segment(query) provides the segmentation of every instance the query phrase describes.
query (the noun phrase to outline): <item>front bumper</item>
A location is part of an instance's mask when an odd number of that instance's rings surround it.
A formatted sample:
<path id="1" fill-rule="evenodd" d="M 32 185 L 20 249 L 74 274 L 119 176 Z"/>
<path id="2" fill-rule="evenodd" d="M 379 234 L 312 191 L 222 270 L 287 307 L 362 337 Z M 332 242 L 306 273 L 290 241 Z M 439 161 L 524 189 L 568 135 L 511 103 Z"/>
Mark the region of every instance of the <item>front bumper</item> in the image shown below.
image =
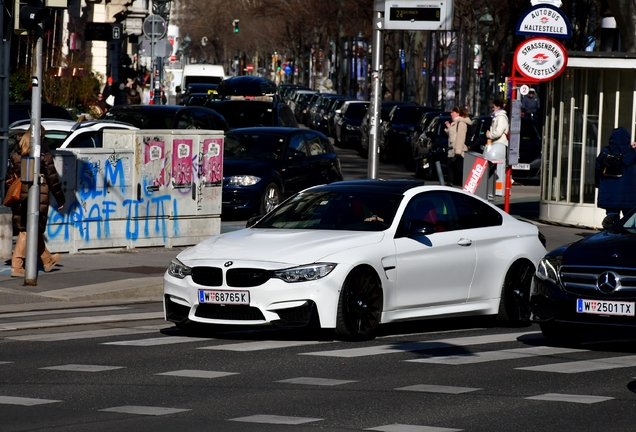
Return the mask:
<path id="1" fill-rule="evenodd" d="M 314 281 L 291 283 L 275 278 L 271 278 L 256 287 L 228 287 L 225 276 L 226 270 L 223 262 L 199 262 L 198 266 L 221 268 L 223 272 L 223 283 L 218 286 L 206 286 L 195 283 L 190 275 L 182 279 L 164 274 L 164 311 L 166 320 L 177 323 L 192 322 L 212 324 L 247 325 L 251 326 L 271 324 L 286 327 L 295 327 L 307 325 L 317 314 L 321 328 L 335 328 L 337 308 L 341 286 L 348 269 L 339 264 L 328 276 Z M 205 303 L 199 303 L 199 289 L 219 291 L 249 291 L 250 305 L 221 305 Z M 232 269 L 244 267 L 272 270 L 293 267 L 289 265 L 276 266 L 270 262 L 240 264 L 236 259 Z"/>
<path id="2" fill-rule="evenodd" d="M 567 293 L 554 283 L 538 278 L 534 276 L 530 298 L 531 320 L 536 323 L 555 322 L 587 325 L 593 327 L 617 327 L 628 328 L 636 330 L 636 316 L 620 316 L 600 315 L 577 312 L 577 299 L 582 298 L 589 300 L 610 300 L 606 297 L 589 295 L 575 295 Z M 636 301 L 634 298 L 612 298 L 611 300 Z"/>

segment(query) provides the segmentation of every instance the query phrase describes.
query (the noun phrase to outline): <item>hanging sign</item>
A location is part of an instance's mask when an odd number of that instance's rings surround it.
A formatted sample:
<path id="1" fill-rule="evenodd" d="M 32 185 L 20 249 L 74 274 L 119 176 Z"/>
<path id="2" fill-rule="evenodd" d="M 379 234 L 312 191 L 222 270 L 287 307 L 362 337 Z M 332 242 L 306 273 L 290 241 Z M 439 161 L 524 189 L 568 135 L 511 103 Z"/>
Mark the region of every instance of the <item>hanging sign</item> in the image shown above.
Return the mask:
<path id="1" fill-rule="evenodd" d="M 521 35 L 540 36 L 548 36 L 556 38 L 570 38 L 572 34 L 571 24 L 565 14 L 559 9 L 553 6 L 544 4 L 540 4 L 530 9 L 523 14 L 519 20 L 517 26 L 516 34 Z"/>
<path id="2" fill-rule="evenodd" d="M 532 80 L 541 81 L 547 81 L 555 78 L 563 72 L 567 64 L 567 51 L 560 43 L 555 40 L 544 37 L 535 37 L 527 40 L 518 45 L 514 55 L 514 67 L 521 75 Z"/>

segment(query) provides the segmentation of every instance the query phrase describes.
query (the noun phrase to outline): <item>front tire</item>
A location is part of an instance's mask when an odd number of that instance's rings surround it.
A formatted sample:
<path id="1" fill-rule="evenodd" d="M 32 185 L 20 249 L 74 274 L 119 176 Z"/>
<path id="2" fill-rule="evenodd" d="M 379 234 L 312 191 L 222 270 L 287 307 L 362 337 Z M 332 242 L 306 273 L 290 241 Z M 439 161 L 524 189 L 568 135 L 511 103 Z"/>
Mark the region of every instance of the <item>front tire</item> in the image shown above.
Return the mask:
<path id="1" fill-rule="evenodd" d="M 498 316 L 497 314 L 498 321 L 506 325 L 516 327 L 530 325 L 530 294 L 531 284 L 535 269 L 533 265 L 528 261 L 522 260 L 514 263 L 507 272 L 502 288 Z"/>
<path id="2" fill-rule="evenodd" d="M 281 201 L 281 194 L 279 189 L 277 185 L 273 183 L 269 183 L 266 187 L 263 192 L 261 198 L 260 214 L 266 214 L 277 206 Z"/>
<path id="3" fill-rule="evenodd" d="M 335 333 L 344 339 L 360 341 L 374 339 L 379 323 L 383 301 L 381 284 L 376 274 L 370 267 L 360 267 L 353 270 L 347 277 L 342 287 L 338 307 Z"/>

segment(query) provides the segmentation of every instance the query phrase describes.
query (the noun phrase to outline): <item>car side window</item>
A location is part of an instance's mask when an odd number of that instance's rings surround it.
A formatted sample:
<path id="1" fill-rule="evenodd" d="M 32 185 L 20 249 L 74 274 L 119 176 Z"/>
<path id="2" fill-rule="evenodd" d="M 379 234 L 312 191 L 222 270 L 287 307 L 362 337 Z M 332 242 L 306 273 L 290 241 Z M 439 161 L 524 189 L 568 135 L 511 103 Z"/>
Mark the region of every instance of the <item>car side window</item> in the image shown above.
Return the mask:
<path id="1" fill-rule="evenodd" d="M 404 221 L 412 220 L 428 222 L 434 226 L 436 232 L 449 231 L 457 230 L 459 227 L 456 210 L 452 198 L 448 192 L 426 192 L 413 197 L 408 203 L 403 216 Z"/>
<path id="2" fill-rule="evenodd" d="M 226 126 L 220 118 L 212 114 L 206 114 L 208 120 L 211 128 L 213 130 L 225 130 Z"/>
<path id="3" fill-rule="evenodd" d="M 502 225 L 503 221 L 502 215 L 486 203 L 470 196 L 458 193 L 453 193 L 453 200 L 457 210 L 459 229 L 468 229 L 498 226 Z"/>
<path id="4" fill-rule="evenodd" d="M 72 140 L 65 148 L 98 148 L 97 141 L 97 132 L 88 132 L 79 135 Z M 101 147 L 101 139 L 100 143 L 99 147 Z"/>
<path id="5" fill-rule="evenodd" d="M 319 135 L 314 134 L 306 134 L 307 142 L 307 149 L 310 156 L 315 156 L 328 153 L 327 151 L 321 143 Z"/>
<path id="6" fill-rule="evenodd" d="M 298 135 L 294 135 L 289 141 L 289 146 L 290 150 L 294 150 L 301 153 L 308 154 L 306 148 L 306 144 L 303 135 L 299 134 Z"/>
<path id="7" fill-rule="evenodd" d="M 181 113 L 177 121 L 177 129 L 210 129 L 207 117 L 207 113 L 195 111 L 188 111 Z"/>

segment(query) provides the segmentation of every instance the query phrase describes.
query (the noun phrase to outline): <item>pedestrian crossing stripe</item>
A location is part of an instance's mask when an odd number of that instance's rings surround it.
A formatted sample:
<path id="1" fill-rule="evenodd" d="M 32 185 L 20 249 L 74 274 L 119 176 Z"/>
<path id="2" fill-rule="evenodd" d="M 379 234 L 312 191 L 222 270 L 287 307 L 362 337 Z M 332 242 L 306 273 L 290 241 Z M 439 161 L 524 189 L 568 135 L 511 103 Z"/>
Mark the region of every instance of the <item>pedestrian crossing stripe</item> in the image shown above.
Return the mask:
<path id="1" fill-rule="evenodd" d="M 244 417 L 230 419 L 230 421 L 253 423 L 277 424 L 292 425 L 296 425 L 324 420 L 320 418 L 313 418 L 297 417 L 289 416 L 267 415 L 260 414 Z"/>
<path id="2" fill-rule="evenodd" d="M 579 352 L 584 352 L 587 350 L 543 346 L 534 347 L 511 349 L 495 351 L 473 352 L 447 356 L 433 356 L 425 358 L 406 360 L 407 362 L 455 365 L 461 365 L 481 363 L 502 360 L 517 359 L 538 356 L 545 356 L 565 354 Z"/>
<path id="3" fill-rule="evenodd" d="M 196 342 L 205 341 L 209 341 L 212 339 L 206 338 L 187 337 L 171 336 L 166 336 L 166 337 L 132 340 L 125 341 L 105 342 L 101 345 L 109 345 L 132 346 L 144 347 L 164 345 L 174 344 Z"/>
<path id="4" fill-rule="evenodd" d="M 322 344 L 332 342 L 312 341 L 289 341 L 267 340 L 265 341 L 259 341 L 229 344 L 217 345 L 197 348 L 204 350 L 221 350 L 245 352 L 272 349 L 276 349 L 300 346 Z"/>
<path id="5" fill-rule="evenodd" d="M 595 371 L 607 370 L 619 368 L 632 367 L 636 366 L 636 356 L 623 356 L 619 357 L 615 357 L 582 361 L 577 361 L 549 364 L 537 366 L 515 368 L 518 370 L 523 370 L 543 372 L 551 372 L 556 373 L 571 374 Z"/>

